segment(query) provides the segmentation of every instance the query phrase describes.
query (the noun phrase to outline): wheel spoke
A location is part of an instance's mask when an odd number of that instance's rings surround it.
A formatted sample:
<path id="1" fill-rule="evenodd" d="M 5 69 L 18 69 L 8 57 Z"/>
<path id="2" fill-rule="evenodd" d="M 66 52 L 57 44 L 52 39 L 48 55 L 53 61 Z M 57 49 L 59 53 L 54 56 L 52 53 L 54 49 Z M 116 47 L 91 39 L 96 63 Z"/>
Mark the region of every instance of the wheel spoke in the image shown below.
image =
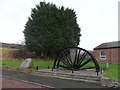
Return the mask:
<path id="1" fill-rule="evenodd" d="M 69 54 L 70 53 L 66 54 L 68 55 L 64 54 L 68 63 L 69 63 L 71 66 L 72 62 L 69 56 L 68 57 Z"/>
<path id="2" fill-rule="evenodd" d="M 61 65 L 60 66 L 60 67 L 67 68 L 68 68 L 68 67 Z"/>
<path id="3" fill-rule="evenodd" d="M 81 50 L 79 50 L 77 60 L 76 65 L 78 65 L 79 61 L 79 60 L 81 56 L 80 54 Z"/>
<path id="4" fill-rule="evenodd" d="M 76 63 L 77 66 L 79 61 L 81 49 L 79 50 L 76 60 L 77 58 Z"/>
<path id="5" fill-rule="evenodd" d="M 76 50 L 75 58 L 74 62 L 74 66 L 76 66 L 78 56 L 77 52 L 77 48 Z"/>
<path id="6" fill-rule="evenodd" d="M 79 67 L 80 65 L 83 61 L 85 57 L 87 54 L 85 51 L 79 60 L 78 65 Z"/>
<path id="7" fill-rule="evenodd" d="M 64 64 L 69 67 L 71 65 L 63 58 L 61 58 L 60 61 Z"/>
<path id="8" fill-rule="evenodd" d="M 68 58 L 69 60 L 71 65 L 72 65 L 72 61 L 70 55 L 70 50 L 68 54 Z"/>
<path id="9" fill-rule="evenodd" d="M 60 64 L 60 60 L 58 60 L 57 64 L 57 68 L 59 68 Z"/>
<path id="10" fill-rule="evenodd" d="M 90 59 L 80 65 L 79 68 L 82 67 L 92 60 L 93 59 Z"/>

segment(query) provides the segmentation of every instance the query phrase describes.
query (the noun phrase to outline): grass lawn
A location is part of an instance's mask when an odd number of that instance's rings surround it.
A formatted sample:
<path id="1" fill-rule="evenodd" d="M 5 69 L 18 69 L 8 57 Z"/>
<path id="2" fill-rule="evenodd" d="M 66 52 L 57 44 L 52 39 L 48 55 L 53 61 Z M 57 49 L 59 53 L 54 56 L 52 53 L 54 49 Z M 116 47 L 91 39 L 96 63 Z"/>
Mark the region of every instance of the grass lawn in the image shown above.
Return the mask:
<path id="1" fill-rule="evenodd" d="M 21 65 L 22 61 L 0 61 L 0 67 L 1 65 L 4 66 L 12 66 L 19 67 Z"/>
<path id="2" fill-rule="evenodd" d="M 108 69 L 104 74 L 104 76 L 118 80 L 120 80 L 120 76 L 118 75 L 120 75 L 120 71 L 117 70 L 120 69 L 120 64 L 109 64 L 109 68 Z"/>
<path id="3" fill-rule="evenodd" d="M 120 63 L 119 65 L 117 64 L 109 64 L 109 68 L 108 69 L 104 74 L 105 77 L 109 77 L 113 79 L 117 79 L 118 80 L 119 79 L 120 81 L 120 77 L 119 78 L 118 74 L 119 73 L 119 76 L 120 74 L 120 72 L 118 72 L 118 71 L 118 68 L 120 68 Z M 41 66 L 40 69 L 44 69 L 48 68 L 48 66 L 52 67 L 52 66 L 54 62 L 55 61 L 33 61 L 33 65 L 36 67 L 37 66 Z M 21 65 L 22 61 L 18 60 L 19 61 L 0 61 L 0 66 L 12 66 L 19 67 Z M 106 64 L 99 64 L 100 66 L 100 68 L 105 68 L 106 66 Z M 87 66 L 89 66 L 94 65 L 92 63 L 88 63 Z"/>
<path id="4" fill-rule="evenodd" d="M 18 60 L 16 61 L 0 61 L 0 66 L 12 66 L 19 67 L 21 65 L 22 61 Z M 33 65 L 36 66 L 42 66 L 40 67 L 44 66 L 44 68 L 47 68 L 49 65 L 51 67 L 53 65 L 54 61 L 33 61 Z"/>
<path id="5" fill-rule="evenodd" d="M 44 69 L 48 68 L 49 65 L 52 69 L 52 66 L 54 62 L 55 61 L 34 61 L 33 64 L 35 66 L 41 66 L 40 69 Z"/>

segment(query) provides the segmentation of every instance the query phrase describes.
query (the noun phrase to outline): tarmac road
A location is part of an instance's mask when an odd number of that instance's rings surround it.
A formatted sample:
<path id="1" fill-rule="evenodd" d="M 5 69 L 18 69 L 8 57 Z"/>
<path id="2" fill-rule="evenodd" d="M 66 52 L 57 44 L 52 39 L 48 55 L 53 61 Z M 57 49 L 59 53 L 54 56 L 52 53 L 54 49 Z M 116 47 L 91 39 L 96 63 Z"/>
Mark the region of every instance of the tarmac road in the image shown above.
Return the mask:
<path id="1" fill-rule="evenodd" d="M 68 80 L 64 80 L 60 79 L 47 77 L 39 76 L 32 75 L 18 72 L 7 71 L 3 70 L 2 73 L 2 77 L 6 77 L 5 76 L 13 78 L 19 80 L 25 81 L 26 83 L 26 81 L 29 82 L 44 86 L 44 87 L 53 88 L 105 88 L 101 86 L 96 84 L 89 83 L 77 81 Z"/>

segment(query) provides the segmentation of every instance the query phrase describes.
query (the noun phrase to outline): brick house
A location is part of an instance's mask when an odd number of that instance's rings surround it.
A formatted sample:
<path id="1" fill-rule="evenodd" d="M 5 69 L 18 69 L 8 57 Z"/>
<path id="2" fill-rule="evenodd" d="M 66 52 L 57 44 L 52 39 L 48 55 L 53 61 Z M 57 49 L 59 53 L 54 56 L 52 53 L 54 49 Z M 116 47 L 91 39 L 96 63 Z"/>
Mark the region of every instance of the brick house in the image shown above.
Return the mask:
<path id="1" fill-rule="evenodd" d="M 116 64 L 120 64 L 120 41 L 116 41 L 114 42 L 102 43 L 102 44 L 94 48 L 93 54 L 99 63 L 105 63 Z"/>

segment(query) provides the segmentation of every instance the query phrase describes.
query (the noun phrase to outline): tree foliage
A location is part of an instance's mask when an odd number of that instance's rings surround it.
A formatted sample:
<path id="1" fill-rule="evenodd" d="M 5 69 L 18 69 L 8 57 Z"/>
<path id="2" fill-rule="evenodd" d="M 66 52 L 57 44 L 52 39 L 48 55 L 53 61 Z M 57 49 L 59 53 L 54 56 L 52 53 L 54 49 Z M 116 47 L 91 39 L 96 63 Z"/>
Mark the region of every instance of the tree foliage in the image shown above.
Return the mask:
<path id="1" fill-rule="evenodd" d="M 80 35 L 80 29 L 77 23 L 77 19 L 75 11 L 71 9 L 67 8 L 66 9 L 62 6 L 63 7 L 57 7 L 55 4 L 43 2 L 40 2 L 36 7 L 32 9 L 31 14 L 31 16 L 29 17 L 27 22 L 25 26 L 24 32 L 26 45 L 30 50 L 35 52 L 36 54 L 46 56 L 53 56 L 58 52 L 65 48 L 73 46 L 75 46 L 79 45 L 81 33 Z"/>

